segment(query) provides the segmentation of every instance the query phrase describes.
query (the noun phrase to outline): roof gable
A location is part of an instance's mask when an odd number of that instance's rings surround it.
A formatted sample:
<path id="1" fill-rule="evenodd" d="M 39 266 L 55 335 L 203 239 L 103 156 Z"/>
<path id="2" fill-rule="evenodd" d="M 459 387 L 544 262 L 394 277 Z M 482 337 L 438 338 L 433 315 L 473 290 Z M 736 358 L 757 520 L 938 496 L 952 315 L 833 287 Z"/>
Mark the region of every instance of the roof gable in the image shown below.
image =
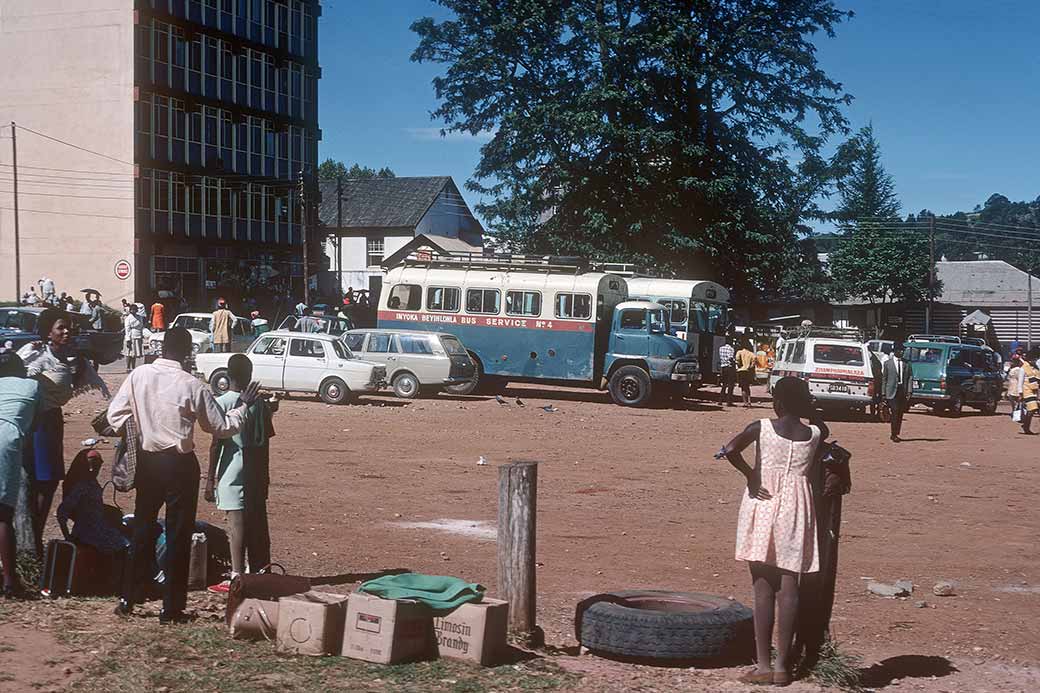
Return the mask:
<path id="1" fill-rule="evenodd" d="M 342 199 L 338 200 L 336 180 L 323 179 L 319 183 L 322 201 L 319 207 L 319 219 L 325 226 L 335 228 L 409 228 L 417 225 L 443 190 L 448 186 L 455 187 L 449 176 L 431 177 L 411 177 L 348 179 L 342 180 Z M 342 210 L 342 223 L 339 222 L 340 206 Z"/>

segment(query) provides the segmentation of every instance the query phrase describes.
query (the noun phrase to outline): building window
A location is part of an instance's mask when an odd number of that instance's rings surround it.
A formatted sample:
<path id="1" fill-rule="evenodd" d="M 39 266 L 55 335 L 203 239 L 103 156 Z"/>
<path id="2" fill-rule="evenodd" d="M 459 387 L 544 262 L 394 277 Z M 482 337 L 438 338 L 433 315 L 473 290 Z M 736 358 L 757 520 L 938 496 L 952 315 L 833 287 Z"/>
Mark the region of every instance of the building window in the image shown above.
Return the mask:
<path id="1" fill-rule="evenodd" d="M 371 238 L 367 240 L 367 267 L 378 266 L 382 263 L 384 257 L 384 239 L 380 238 Z"/>

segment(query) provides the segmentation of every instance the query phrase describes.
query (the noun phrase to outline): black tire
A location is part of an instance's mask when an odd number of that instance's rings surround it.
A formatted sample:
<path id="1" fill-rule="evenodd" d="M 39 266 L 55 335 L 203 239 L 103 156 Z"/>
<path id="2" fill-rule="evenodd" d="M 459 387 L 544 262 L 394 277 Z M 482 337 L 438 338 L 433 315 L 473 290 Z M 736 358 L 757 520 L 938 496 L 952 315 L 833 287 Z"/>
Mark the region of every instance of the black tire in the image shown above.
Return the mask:
<path id="1" fill-rule="evenodd" d="M 413 374 L 409 372 L 402 372 L 394 376 L 392 384 L 393 391 L 396 396 L 403 399 L 414 399 L 419 395 L 421 387 L 418 378 Z"/>
<path id="2" fill-rule="evenodd" d="M 319 391 L 319 396 L 323 402 L 333 405 L 345 403 L 350 397 L 350 392 L 344 382 L 338 378 L 327 378 L 321 385 Z"/>
<path id="3" fill-rule="evenodd" d="M 213 392 L 218 395 L 226 393 L 230 388 L 230 377 L 226 368 L 218 368 L 210 375 L 210 385 Z"/>
<path id="4" fill-rule="evenodd" d="M 579 604 L 576 619 L 576 633 L 581 645 L 596 653 L 625 658 L 663 660 L 712 660 L 747 661 L 754 652 L 754 638 L 751 609 L 735 601 L 708 594 L 642 590 L 629 590 L 598 595 Z"/>
<path id="5" fill-rule="evenodd" d="M 611 377 L 608 386 L 609 392 L 613 401 L 619 405 L 636 407 L 645 405 L 650 401 L 652 393 L 651 380 L 649 375 L 642 367 L 629 365 L 618 368 Z"/>
<path id="6" fill-rule="evenodd" d="M 978 407 L 980 412 L 984 415 L 991 416 L 996 414 L 999 406 L 1000 400 L 999 396 L 995 396 Z"/>

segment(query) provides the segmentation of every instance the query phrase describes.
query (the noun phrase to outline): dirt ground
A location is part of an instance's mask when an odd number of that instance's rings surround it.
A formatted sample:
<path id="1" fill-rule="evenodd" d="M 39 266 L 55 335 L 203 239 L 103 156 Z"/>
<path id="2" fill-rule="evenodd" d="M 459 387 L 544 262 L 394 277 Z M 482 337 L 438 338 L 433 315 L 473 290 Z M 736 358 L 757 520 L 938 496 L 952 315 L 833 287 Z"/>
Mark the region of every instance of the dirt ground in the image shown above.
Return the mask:
<path id="1" fill-rule="evenodd" d="M 512 386 L 501 404 L 493 398 L 440 396 L 407 403 L 390 397 L 368 398 L 358 405 L 331 407 L 306 397 L 284 400 L 275 422 L 270 509 L 274 557 L 293 572 L 318 577 L 314 582 L 346 590 L 369 575 L 392 569 L 456 575 L 496 590 L 495 526 L 498 465 L 513 460 L 538 460 L 538 618 L 551 647 L 574 647 L 573 610 L 578 600 L 598 592 L 637 587 L 710 592 L 752 604 L 747 568 L 733 559 L 736 517 L 744 484 L 727 462 L 711 459 L 720 446 L 752 420 L 772 414 L 763 390 L 754 409 L 720 409 L 711 390 L 680 409 L 627 409 L 612 405 L 605 393 Z M 905 419 L 903 444 L 889 443 L 886 425 L 849 418 L 832 422 L 832 437 L 853 452 L 853 493 L 846 498 L 833 630 L 842 647 L 863 657 L 867 686 L 889 690 L 960 691 L 1040 691 L 1040 562 L 1035 492 L 1040 485 L 1036 438 L 1020 435 L 1006 414 L 988 417 L 969 411 L 957 419 L 914 408 Z M 633 667 L 586 656 L 561 657 L 561 666 L 584 676 L 579 690 L 740 690 L 736 670 L 704 672 Z M 88 396 L 66 406 L 66 458 L 72 458 L 101 402 Z M 887 599 L 867 593 L 867 578 L 889 583 L 904 577 L 915 584 L 910 599 Z M 932 586 L 941 579 L 955 583 L 956 597 L 933 597 Z M 222 514 L 200 499 L 200 518 L 222 526 Z M 204 453 L 209 439 L 200 432 L 196 444 Z M 130 511 L 129 496 L 119 502 Z"/>

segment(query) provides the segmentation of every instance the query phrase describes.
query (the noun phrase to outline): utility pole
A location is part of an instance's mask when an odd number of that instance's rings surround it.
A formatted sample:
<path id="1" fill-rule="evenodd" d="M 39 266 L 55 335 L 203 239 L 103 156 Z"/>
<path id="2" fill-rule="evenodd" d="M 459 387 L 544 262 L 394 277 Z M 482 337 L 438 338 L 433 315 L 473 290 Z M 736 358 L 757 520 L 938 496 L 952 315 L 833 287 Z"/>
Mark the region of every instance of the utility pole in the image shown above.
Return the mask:
<path id="1" fill-rule="evenodd" d="M 341 247 L 342 237 L 339 230 L 342 229 L 342 175 L 337 175 L 337 232 L 334 245 L 336 250 L 336 269 L 337 275 L 338 294 L 342 295 L 344 293 L 342 283 L 342 268 Z"/>
<path id="2" fill-rule="evenodd" d="M 301 229 L 301 238 L 303 246 L 303 273 L 304 303 L 309 306 L 310 304 L 310 294 L 308 268 L 307 211 L 307 196 L 304 170 L 302 168 L 299 173 L 299 194 Z"/>
<path id="3" fill-rule="evenodd" d="M 930 216 L 929 234 L 930 259 L 928 281 L 928 292 L 925 321 L 925 333 L 931 334 L 931 327 L 933 310 L 935 269 L 935 215 Z"/>
<path id="4" fill-rule="evenodd" d="M 12 120 L 11 125 L 12 153 L 13 191 L 14 237 L 14 250 L 15 270 L 14 275 L 16 288 L 14 296 L 14 299 L 20 303 L 21 272 L 20 269 L 20 240 L 19 217 L 18 177 L 16 135 L 17 129 L 16 123 Z"/>
<path id="5" fill-rule="evenodd" d="M 1032 268 L 1031 266 L 1027 273 L 1027 351 L 1032 350 L 1032 291 L 1031 287 L 1032 273 Z"/>

